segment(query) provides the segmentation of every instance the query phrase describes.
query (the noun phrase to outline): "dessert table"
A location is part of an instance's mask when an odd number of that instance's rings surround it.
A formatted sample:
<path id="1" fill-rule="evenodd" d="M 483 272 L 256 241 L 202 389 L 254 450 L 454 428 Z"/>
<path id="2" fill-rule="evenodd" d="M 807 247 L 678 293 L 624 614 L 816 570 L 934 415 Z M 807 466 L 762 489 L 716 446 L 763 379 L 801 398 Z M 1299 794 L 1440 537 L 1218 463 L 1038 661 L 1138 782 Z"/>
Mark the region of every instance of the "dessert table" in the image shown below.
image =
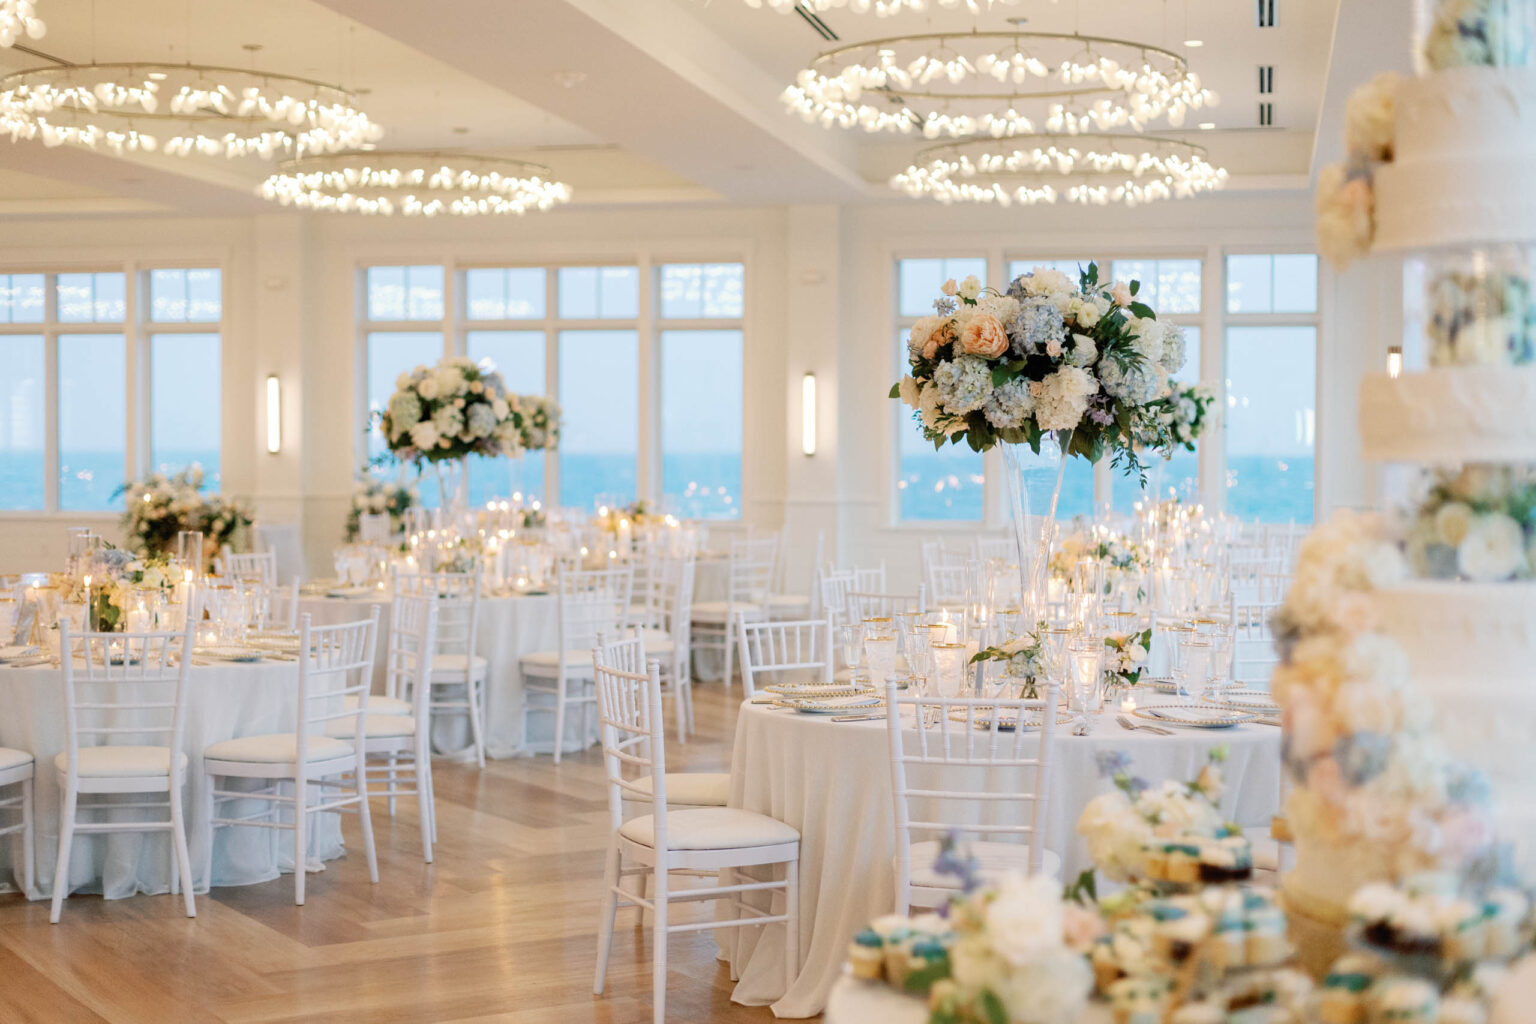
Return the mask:
<path id="1" fill-rule="evenodd" d="M 220 829 L 210 845 L 207 793 L 202 766 L 203 749 L 214 743 L 245 736 L 293 730 L 297 699 L 297 662 L 264 661 L 247 664 L 194 665 L 188 674 L 184 753 L 189 757 L 186 824 L 196 890 L 264 882 L 292 869 L 291 842 L 281 843 L 270 830 L 251 828 Z M 35 900 L 53 895 L 61 795 L 52 761 L 67 746 L 61 668 L 42 666 L 28 668 L 0 667 L 0 745 L 31 752 L 36 760 L 35 802 L 36 816 L 35 856 L 37 889 L 26 895 Z M 77 834 L 69 872 L 75 891 L 98 892 L 111 899 L 169 891 L 172 869 L 169 833 L 124 833 L 116 834 Z M 321 815 L 310 857 L 331 860 L 343 854 L 338 816 Z M 0 878 L 12 878 L 13 843 L 0 839 Z M 132 810 L 124 813 L 164 817 L 163 810 Z"/>
<path id="2" fill-rule="evenodd" d="M 475 653 L 488 662 L 485 698 L 485 737 L 488 757 L 500 758 L 553 750 L 553 714 L 535 714 L 529 721 L 529 735 L 523 733 L 524 686 L 519 666 L 520 658 L 537 651 L 554 649 L 558 643 L 558 599 L 552 594 L 482 597 L 479 605 Z M 300 601 L 300 614 L 310 614 L 313 625 L 328 625 L 365 617 L 374 606 L 380 608 L 380 628 L 375 665 L 374 692 L 384 692 L 390 593 L 384 589 L 356 597 L 305 596 Z M 433 725 L 433 746 L 440 751 L 462 752 L 469 746 L 468 721 L 461 716 L 439 718 Z M 582 724 L 578 715 L 567 722 L 567 749 L 577 749 Z M 584 748 L 598 741 L 594 714 L 588 735 L 578 746 Z"/>
<path id="3" fill-rule="evenodd" d="M 794 985 L 784 991 L 782 933 L 776 929 L 735 929 L 721 948 L 740 978 L 732 1000 L 747 1005 L 771 1005 L 776 1016 L 796 1018 L 820 1014 L 840 973 L 849 940 L 867 922 L 894 909 L 895 824 L 885 719 L 846 722 L 748 702 L 741 706 L 733 748 L 730 805 L 769 815 L 800 830 L 800 944 L 804 961 Z M 1083 806 L 1111 785 L 1099 776 L 1095 755 L 1108 750 L 1129 754 L 1135 774 L 1153 781 L 1193 778 L 1214 746 L 1228 746 L 1222 813 L 1244 827 L 1267 826 L 1279 803 L 1281 729 L 1254 723 L 1223 729 L 1182 729 L 1169 736 L 1123 730 L 1109 712 L 1098 717 L 1089 737 L 1072 737 L 1069 725 L 1059 725 L 1044 834 L 1046 847 L 1062 856 L 1064 882 L 1092 866 L 1085 843 L 1074 831 Z M 984 788 L 1021 787 L 1029 781 L 1024 771 L 999 772 L 987 777 Z M 1011 803 L 997 810 L 1018 814 L 1020 805 Z"/>
<path id="4" fill-rule="evenodd" d="M 874 1020 L 884 1024 L 927 1024 L 929 1015 L 925 1001 L 918 997 L 900 994 L 885 982 L 866 982 L 843 975 L 834 984 L 828 997 L 824 1016 L 825 1024 L 865 1024 Z M 1076 1024 L 1109 1024 L 1113 1019 L 1110 1009 L 1104 1003 L 1089 1003 Z"/>

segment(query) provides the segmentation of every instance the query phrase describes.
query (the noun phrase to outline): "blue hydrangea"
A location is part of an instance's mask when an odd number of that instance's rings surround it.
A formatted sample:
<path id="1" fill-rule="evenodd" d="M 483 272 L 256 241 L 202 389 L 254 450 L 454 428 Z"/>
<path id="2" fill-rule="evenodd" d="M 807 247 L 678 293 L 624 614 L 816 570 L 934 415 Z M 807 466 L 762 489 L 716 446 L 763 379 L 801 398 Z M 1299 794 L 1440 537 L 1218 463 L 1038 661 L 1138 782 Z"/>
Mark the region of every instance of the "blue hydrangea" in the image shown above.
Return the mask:
<path id="1" fill-rule="evenodd" d="M 1065 333 L 1065 321 L 1061 312 L 1048 300 L 1022 298 L 1020 312 L 1006 325 L 1014 354 L 1020 356 L 1041 351 L 1051 339 L 1061 339 Z"/>
<path id="2" fill-rule="evenodd" d="M 941 362 L 935 370 L 933 378 L 943 409 L 952 415 L 961 416 L 979 409 L 984 405 L 992 390 L 991 369 L 986 361 L 973 356 L 961 356 L 953 360 Z"/>
<path id="3" fill-rule="evenodd" d="M 1006 382 L 996 389 L 987 400 L 983 408 L 985 418 L 995 429 L 1004 430 L 1021 427 L 1033 413 L 1034 403 L 1029 391 L 1027 379 L 1020 378 Z"/>
<path id="4" fill-rule="evenodd" d="M 933 306 L 938 316 L 949 316 L 955 314 L 957 307 L 957 302 L 954 298 L 945 297 L 934 300 Z"/>
<path id="5" fill-rule="evenodd" d="M 1130 406 L 1143 405 L 1155 398 L 1159 387 L 1158 377 L 1146 363 L 1137 359 L 1124 364 L 1113 358 L 1108 358 L 1100 362 L 1098 373 L 1104 392 Z"/>

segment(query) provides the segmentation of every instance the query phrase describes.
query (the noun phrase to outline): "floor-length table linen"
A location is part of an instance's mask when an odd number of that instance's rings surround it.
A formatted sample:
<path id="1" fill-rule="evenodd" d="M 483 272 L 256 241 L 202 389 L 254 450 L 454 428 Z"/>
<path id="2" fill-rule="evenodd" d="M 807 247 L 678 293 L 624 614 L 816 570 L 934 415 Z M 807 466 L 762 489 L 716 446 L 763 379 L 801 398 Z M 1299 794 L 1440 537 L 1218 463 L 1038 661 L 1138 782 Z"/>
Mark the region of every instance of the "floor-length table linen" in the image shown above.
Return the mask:
<path id="1" fill-rule="evenodd" d="M 732 1000 L 749 1005 L 770 1005 L 777 1017 L 798 1018 L 820 1014 L 839 975 L 850 937 L 871 920 L 894 909 L 895 824 L 885 720 L 842 722 L 748 702 L 741 706 L 733 748 L 730 805 L 774 817 L 800 830 L 800 947 L 803 961 L 795 981 L 785 992 L 781 929 L 737 929 L 724 934 L 722 950 L 741 977 Z M 1062 856 L 1064 881 L 1092 866 L 1085 843 L 1075 832 L 1075 822 L 1086 803 L 1111 785 L 1099 776 L 1095 756 L 1102 751 L 1124 751 L 1132 758 L 1134 773 L 1151 781 L 1193 778 L 1213 747 L 1227 745 L 1226 790 L 1221 805 L 1225 817 L 1244 826 L 1267 825 L 1279 802 L 1281 730 L 1258 723 L 1220 730 L 1180 729 L 1171 737 L 1122 730 L 1111 715 L 1103 715 L 1089 737 L 1072 737 L 1066 724 L 1058 726 L 1044 844 Z M 1027 784 L 1022 774 L 1016 781 L 988 779 L 988 786 Z M 1022 804 L 1008 802 L 1009 813 L 1021 813 Z"/>
<path id="2" fill-rule="evenodd" d="M 294 730 L 297 701 L 297 661 L 266 661 L 249 664 L 194 665 L 188 672 L 184 745 L 189 783 L 184 795 L 189 848 L 196 890 L 264 882 L 292 869 L 291 834 L 256 828 L 220 828 L 210 841 L 208 794 L 203 769 L 203 750 L 211 744 L 234 738 Z M 60 791 L 53 759 L 67 747 L 62 669 L 56 667 L 0 668 L 0 745 L 31 752 L 35 759 L 35 838 L 36 888 L 28 898 L 52 897 L 60 822 Z M 173 868 L 169 833 L 76 834 L 69 871 L 74 891 L 100 893 L 111 899 L 169 891 Z M 335 814 L 319 815 L 311 852 L 311 863 L 342 855 L 340 824 Z M 13 845 L 0 839 L 0 879 L 20 875 L 12 870 Z M 117 820 L 165 818 L 166 811 L 146 809 L 112 812 Z M 121 803 L 136 797 L 107 798 Z"/>
<path id="3" fill-rule="evenodd" d="M 485 736 L 488 757 L 498 758 L 553 751 L 554 715 L 551 711 L 530 715 L 524 735 L 523 709 L 531 696 L 540 705 L 553 706 L 545 696 L 526 694 L 519 659 L 534 652 L 555 649 L 558 644 L 558 599 L 549 593 L 483 597 L 479 604 L 475 653 L 487 661 L 485 704 Z M 381 613 L 373 692 L 383 692 L 388 639 L 389 593 L 381 591 L 366 597 L 304 597 L 300 603 L 300 614 L 310 614 L 313 625 L 327 625 L 364 616 L 376 605 Z M 432 726 L 435 750 L 462 752 L 469 744 L 466 718 L 445 716 Z M 597 741 L 596 712 L 589 714 L 584 738 L 579 714 L 567 718 L 565 750 L 585 749 Z"/>

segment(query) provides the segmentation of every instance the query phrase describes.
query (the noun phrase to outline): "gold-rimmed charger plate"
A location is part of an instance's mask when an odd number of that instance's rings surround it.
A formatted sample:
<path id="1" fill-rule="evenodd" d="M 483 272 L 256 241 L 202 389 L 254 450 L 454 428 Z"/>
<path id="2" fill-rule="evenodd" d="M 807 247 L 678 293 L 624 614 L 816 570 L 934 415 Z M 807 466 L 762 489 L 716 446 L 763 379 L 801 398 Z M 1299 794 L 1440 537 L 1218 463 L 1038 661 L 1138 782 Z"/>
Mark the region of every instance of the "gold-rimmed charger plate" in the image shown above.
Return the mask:
<path id="1" fill-rule="evenodd" d="M 871 694 L 820 698 L 781 698 L 775 703 L 801 713 L 825 715 L 855 712 L 872 712 L 884 706 L 883 699 Z"/>
<path id="2" fill-rule="evenodd" d="M 976 729 L 991 730 L 993 709 L 989 707 L 977 707 L 974 712 L 973 723 Z M 1036 710 L 1025 710 L 1023 728 L 1027 730 L 1039 729 L 1043 721 L 1041 713 Z M 1004 713 L 998 727 L 998 731 L 1012 731 L 1018 727 L 1017 716 L 1012 708 Z M 952 708 L 949 713 L 949 719 L 963 724 L 967 718 L 966 710 L 962 708 Z M 1057 711 L 1057 724 L 1070 724 L 1072 717 L 1070 712 Z"/>
<path id="3" fill-rule="evenodd" d="M 1203 701 L 1213 706 L 1253 714 L 1270 716 L 1279 715 L 1281 710 L 1273 695 L 1266 691 L 1243 688 L 1220 690 L 1204 696 Z"/>
<path id="4" fill-rule="evenodd" d="M 1167 704 L 1139 707 L 1132 713 L 1138 718 L 1164 726 L 1207 729 L 1228 728 L 1254 720 L 1256 716 L 1252 714 L 1204 705 Z"/>
<path id="5" fill-rule="evenodd" d="M 846 683 L 823 684 L 819 683 L 779 683 L 769 685 L 762 688 L 766 693 L 778 697 L 794 699 L 824 699 L 872 694 L 871 690 Z"/>

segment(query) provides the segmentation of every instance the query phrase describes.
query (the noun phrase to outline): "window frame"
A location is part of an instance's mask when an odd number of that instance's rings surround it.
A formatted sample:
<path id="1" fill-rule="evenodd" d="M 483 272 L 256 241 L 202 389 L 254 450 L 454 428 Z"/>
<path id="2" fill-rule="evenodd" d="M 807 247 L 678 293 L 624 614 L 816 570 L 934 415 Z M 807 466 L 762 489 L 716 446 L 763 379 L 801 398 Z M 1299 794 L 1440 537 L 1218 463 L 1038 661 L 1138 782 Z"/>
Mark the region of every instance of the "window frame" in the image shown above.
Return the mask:
<path id="1" fill-rule="evenodd" d="M 634 331 L 637 339 L 639 375 L 636 432 L 636 498 L 656 504 L 662 496 L 661 395 L 661 339 L 663 332 L 686 330 L 733 330 L 741 333 L 744 365 L 741 393 L 743 423 L 742 494 L 737 496 L 738 517 L 710 520 L 724 524 L 741 522 L 751 486 L 746 473 L 749 428 L 746 397 L 746 364 L 753 333 L 752 289 L 754 265 L 752 252 L 727 246 L 719 250 L 645 250 L 584 255 L 577 258 L 500 258 L 492 252 L 483 255 L 397 258 L 390 254 L 369 255 L 355 260 L 354 287 L 354 409 L 367 411 L 368 334 L 394 332 L 441 332 L 444 342 L 442 356 L 467 355 L 469 333 L 509 331 L 543 334 L 545 361 L 544 394 L 559 397 L 559 336 L 566 331 Z M 661 268 L 667 264 L 740 264 L 743 276 L 743 313 L 735 318 L 664 319 L 660 315 Z M 367 269 L 377 266 L 439 265 L 444 267 L 444 317 L 440 320 L 373 321 L 367 318 Z M 574 267 L 632 267 L 638 275 L 637 314 L 634 318 L 560 318 L 558 303 L 559 269 Z M 541 318 L 471 319 L 468 314 L 466 272 L 487 269 L 544 269 L 545 313 Z M 560 508 L 560 449 L 543 451 L 543 505 Z M 370 425 L 365 418 L 355 435 L 354 457 L 358 466 L 367 463 Z"/>
<path id="2" fill-rule="evenodd" d="M 184 252 L 175 257 L 159 258 L 141 255 L 131 258 L 105 256 L 77 259 L 39 257 L 35 260 L 0 263 L 0 274 L 41 274 L 44 279 L 44 318 L 34 323 L 0 322 L 0 336 L 42 336 L 44 344 L 44 501 L 42 509 L 0 509 L 0 521 L 66 517 L 88 523 L 117 522 L 123 510 L 77 510 L 60 508 L 60 388 L 59 339 L 65 335 L 123 333 L 125 353 L 124 481 L 141 479 L 152 470 L 152 399 L 150 380 L 153 335 L 175 333 L 215 334 L 219 336 L 221 379 L 227 369 L 230 254 L 226 251 L 188 258 Z M 220 319 L 190 323 L 163 323 L 149 320 L 150 275 L 153 270 L 214 269 L 220 271 Z M 58 314 L 58 275 L 77 273 L 121 273 L 125 276 L 124 315 L 121 321 L 62 322 Z M 223 428 L 224 398 L 221 380 L 220 473 L 228 470 L 229 444 Z"/>

